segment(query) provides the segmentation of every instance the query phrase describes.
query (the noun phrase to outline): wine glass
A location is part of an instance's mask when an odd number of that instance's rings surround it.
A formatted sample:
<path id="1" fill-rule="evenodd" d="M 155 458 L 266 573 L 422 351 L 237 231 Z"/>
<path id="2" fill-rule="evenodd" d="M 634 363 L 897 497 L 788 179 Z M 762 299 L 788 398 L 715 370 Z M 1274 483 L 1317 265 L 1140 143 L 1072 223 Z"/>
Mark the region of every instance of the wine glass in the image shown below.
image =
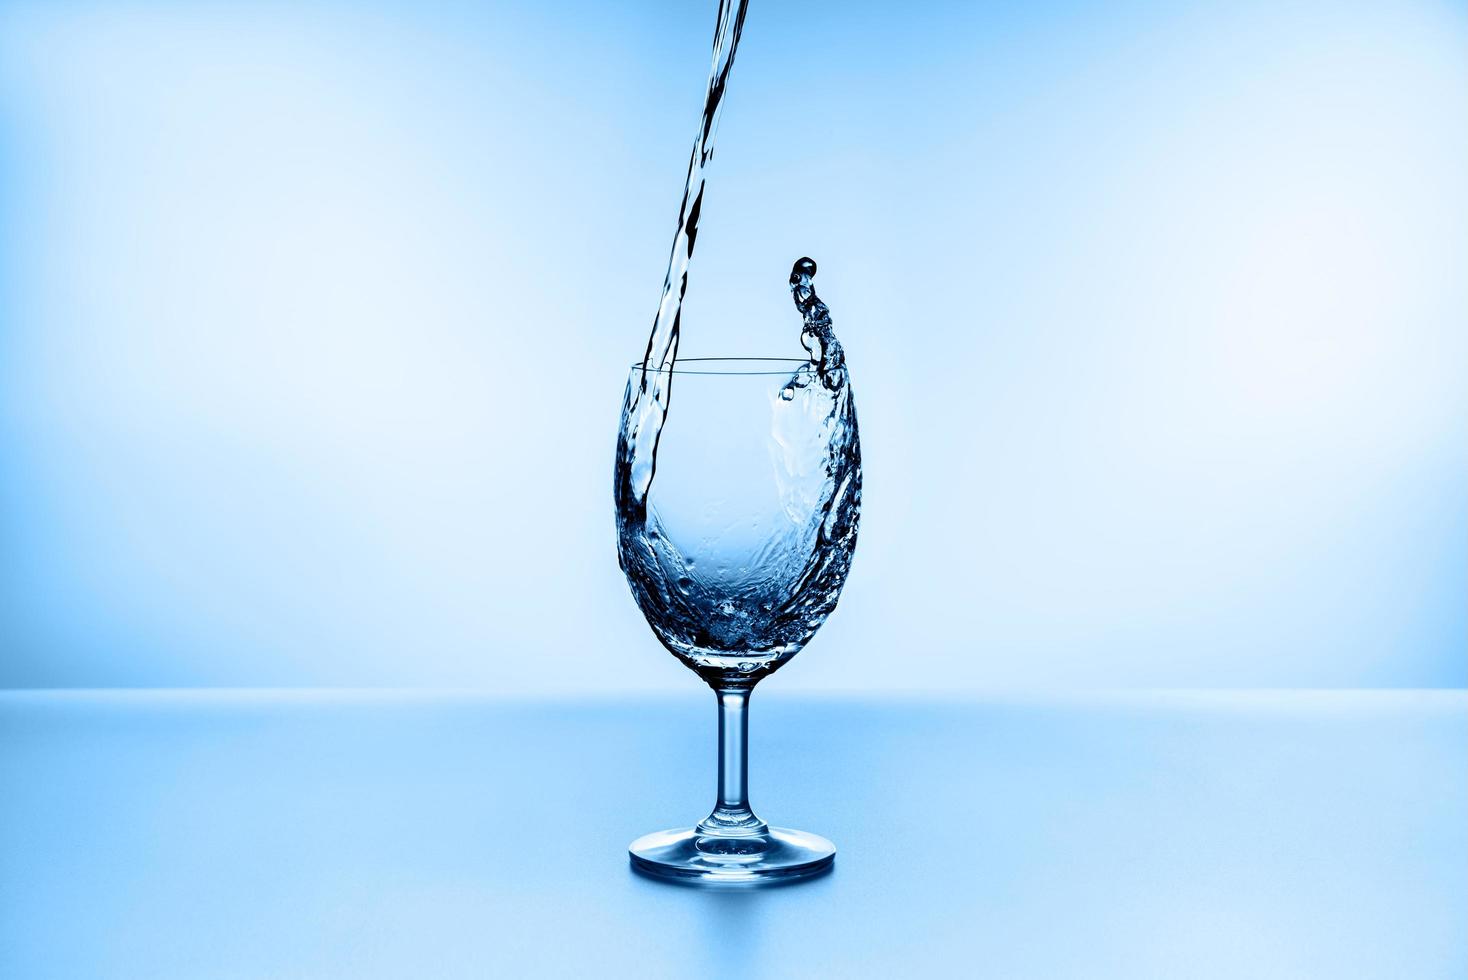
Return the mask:
<path id="1" fill-rule="evenodd" d="M 632 842 L 629 855 L 636 870 L 667 879 L 750 884 L 807 877 L 829 870 L 836 850 L 828 840 L 810 833 L 769 827 L 750 808 L 747 789 L 747 705 L 753 687 L 799 652 L 835 608 L 855 547 L 860 511 L 861 473 L 857 423 L 844 363 L 833 368 L 808 361 L 772 358 L 680 358 L 669 370 L 634 365 L 624 401 L 615 485 L 620 563 L 638 604 L 661 643 L 715 690 L 719 706 L 718 799 L 710 815 L 693 827 L 652 833 Z M 655 438 L 655 460 L 639 485 L 632 462 L 634 441 Z M 660 430 L 651 434 L 638 402 L 655 389 L 665 413 Z"/>

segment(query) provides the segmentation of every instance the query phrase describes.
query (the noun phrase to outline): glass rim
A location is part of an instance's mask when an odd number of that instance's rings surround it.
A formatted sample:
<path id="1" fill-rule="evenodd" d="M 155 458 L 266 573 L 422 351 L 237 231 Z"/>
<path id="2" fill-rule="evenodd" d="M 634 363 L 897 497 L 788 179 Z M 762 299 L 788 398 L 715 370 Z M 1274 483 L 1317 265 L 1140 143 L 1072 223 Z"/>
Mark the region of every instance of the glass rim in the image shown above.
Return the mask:
<path id="1" fill-rule="evenodd" d="M 809 358 L 767 357 L 678 357 L 670 369 L 653 367 L 646 369 L 652 373 L 679 375 L 754 376 L 764 375 L 775 376 L 786 376 L 797 366 L 810 363 Z M 632 364 L 629 370 L 636 372 L 644 370 L 644 363 L 640 361 Z M 709 369 L 716 364 L 733 364 L 738 366 L 732 369 Z"/>

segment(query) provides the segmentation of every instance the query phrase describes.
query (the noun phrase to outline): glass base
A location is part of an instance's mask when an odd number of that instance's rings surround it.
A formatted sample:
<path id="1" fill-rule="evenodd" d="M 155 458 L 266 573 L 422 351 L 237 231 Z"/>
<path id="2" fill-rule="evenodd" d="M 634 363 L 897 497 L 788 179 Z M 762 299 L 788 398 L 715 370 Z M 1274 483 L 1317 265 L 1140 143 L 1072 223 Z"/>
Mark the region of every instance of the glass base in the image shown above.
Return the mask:
<path id="1" fill-rule="evenodd" d="M 637 839 L 629 847 L 630 861 L 635 870 L 646 875 L 693 884 L 730 885 L 753 885 L 783 883 L 817 876 L 828 872 L 833 866 L 836 847 L 829 841 L 817 835 L 789 829 L 769 828 L 762 834 L 733 837 L 705 836 L 694 828 L 656 832 Z"/>

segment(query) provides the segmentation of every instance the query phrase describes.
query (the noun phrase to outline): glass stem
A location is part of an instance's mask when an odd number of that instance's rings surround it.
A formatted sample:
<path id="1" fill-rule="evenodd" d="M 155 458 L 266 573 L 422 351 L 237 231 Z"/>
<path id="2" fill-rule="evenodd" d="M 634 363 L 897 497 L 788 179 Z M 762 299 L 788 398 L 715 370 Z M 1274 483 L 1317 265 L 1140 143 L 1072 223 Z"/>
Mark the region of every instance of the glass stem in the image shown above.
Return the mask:
<path id="1" fill-rule="evenodd" d="M 718 749 L 718 790 L 717 803 L 712 813 L 697 826 L 699 833 L 712 836 L 745 836 L 763 834 L 768 828 L 751 810 L 748 799 L 748 705 L 750 689 L 715 689 L 719 707 Z"/>

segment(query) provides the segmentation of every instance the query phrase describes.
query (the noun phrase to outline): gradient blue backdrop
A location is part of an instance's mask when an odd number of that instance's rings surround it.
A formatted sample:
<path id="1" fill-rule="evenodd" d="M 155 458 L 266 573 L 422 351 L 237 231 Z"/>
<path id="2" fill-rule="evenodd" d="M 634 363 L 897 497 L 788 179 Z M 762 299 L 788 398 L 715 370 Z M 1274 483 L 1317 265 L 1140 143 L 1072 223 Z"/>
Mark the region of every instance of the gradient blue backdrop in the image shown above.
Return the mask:
<path id="1" fill-rule="evenodd" d="M 715 160 L 688 305 L 684 354 L 797 354 L 798 322 L 783 284 L 792 258 L 812 254 L 854 369 L 868 469 L 864 532 L 842 608 L 776 683 L 787 689 L 967 689 L 1019 686 L 1454 686 L 1468 681 L 1468 14 L 1463 3 L 773 4 L 754 0 Z M 474 685 L 507 692 L 689 687 L 694 680 L 658 649 L 622 584 L 613 549 L 609 470 L 622 383 L 651 322 L 705 75 L 714 3 L 299 4 L 2 2 L 0 14 L 0 685 Z"/>

